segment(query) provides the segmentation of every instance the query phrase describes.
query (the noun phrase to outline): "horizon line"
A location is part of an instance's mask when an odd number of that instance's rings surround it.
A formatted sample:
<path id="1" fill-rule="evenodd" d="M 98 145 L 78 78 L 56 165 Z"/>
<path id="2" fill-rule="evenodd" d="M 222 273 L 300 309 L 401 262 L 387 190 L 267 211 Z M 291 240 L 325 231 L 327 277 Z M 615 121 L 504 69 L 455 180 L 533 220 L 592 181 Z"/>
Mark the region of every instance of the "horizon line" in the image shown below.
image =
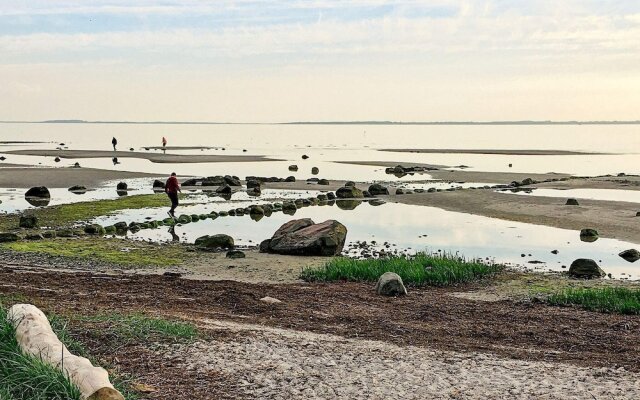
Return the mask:
<path id="1" fill-rule="evenodd" d="M 344 121 L 302 121 L 280 122 L 227 122 L 205 121 L 121 121 L 115 120 L 111 121 L 70 119 L 56 119 L 52 120 L 31 121 L 19 120 L 15 121 L 7 120 L 0 121 L 0 123 L 35 124 L 130 124 L 185 125 L 640 125 L 640 120 L 561 120 L 557 121 L 551 120 L 505 120 L 483 121 L 410 121 L 368 120 Z"/>

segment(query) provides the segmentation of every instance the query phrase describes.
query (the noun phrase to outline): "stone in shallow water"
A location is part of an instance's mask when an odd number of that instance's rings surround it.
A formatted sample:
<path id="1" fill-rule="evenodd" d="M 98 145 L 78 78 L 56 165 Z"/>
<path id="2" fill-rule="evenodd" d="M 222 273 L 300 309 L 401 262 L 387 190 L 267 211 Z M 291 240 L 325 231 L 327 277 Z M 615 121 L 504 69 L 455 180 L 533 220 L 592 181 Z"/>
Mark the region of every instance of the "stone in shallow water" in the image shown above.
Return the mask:
<path id="1" fill-rule="evenodd" d="M 579 205 L 579 202 L 575 199 L 571 198 L 566 201 L 566 205 L 570 205 L 577 206 Z"/>
<path id="2" fill-rule="evenodd" d="M 635 249 L 629 249 L 619 253 L 619 256 L 629 262 L 633 263 L 639 260 L 640 260 L 640 251 L 639 251 Z"/>
<path id="3" fill-rule="evenodd" d="M 605 272 L 604 272 L 594 260 L 588 259 L 576 259 L 571 265 L 569 269 L 569 275 L 573 277 L 590 279 L 595 278 L 600 278 L 606 276 Z"/>

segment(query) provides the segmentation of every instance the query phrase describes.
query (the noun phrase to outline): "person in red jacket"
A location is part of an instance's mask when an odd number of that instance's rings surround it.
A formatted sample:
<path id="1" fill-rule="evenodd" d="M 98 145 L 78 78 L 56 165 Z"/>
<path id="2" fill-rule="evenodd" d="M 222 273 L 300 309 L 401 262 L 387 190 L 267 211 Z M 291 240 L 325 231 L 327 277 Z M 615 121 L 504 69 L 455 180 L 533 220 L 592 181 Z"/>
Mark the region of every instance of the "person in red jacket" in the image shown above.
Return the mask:
<path id="1" fill-rule="evenodd" d="M 174 171 L 166 182 L 165 187 L 165 191 L 171 201 L 171 208 L 168 212 L 169 216 L 176 220 L 175 213 L 175 209 L 179 206 L 178 194 L 181 190 L 180 185 L 177 179 L 176 173 Z"/>

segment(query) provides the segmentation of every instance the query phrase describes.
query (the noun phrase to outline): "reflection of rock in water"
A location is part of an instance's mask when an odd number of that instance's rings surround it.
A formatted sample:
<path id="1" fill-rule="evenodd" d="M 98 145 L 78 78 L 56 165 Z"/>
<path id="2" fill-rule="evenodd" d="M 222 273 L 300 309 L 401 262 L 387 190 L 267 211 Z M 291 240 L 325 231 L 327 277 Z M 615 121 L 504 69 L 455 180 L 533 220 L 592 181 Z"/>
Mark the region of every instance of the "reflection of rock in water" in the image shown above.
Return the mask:
<path id="1" fill-rule="evenodd" d="M 362 200 L 337 200 L 336 203 L 339 208 L 343 210 L 352 210 L 359 206 L 362 202 Z"/>
<path id="2" fill-rule="evenodd" d="M 118 196 L 123 197 L 123 196 L 127 196 L 128 192 L 125 190 L 117 190 L 117 192 Z"/>
<path id="3" fill-rule="evenodd" d="M 257 222 L 264 218 L 264 214 L 250 214 L 250 218 L 255 221 Z"/>
<path id="4" fill-rule="evenodd" d="M 380 206 L 387 203 L 383 200 L 379 199 L 373 199 L 375 200 L 370 200 L 369 203 L 372 206 Z"/>
<path id="5" fill-rule="evenodd" d="M 583 242 L 587 242 L 590 243 L 594 242 L 598 240 L 598 236 L 580 236 L 580 240 Z"/>
<path id="6" fill-rule="evenodd" d="M 32 196 L 28 197 L 25 197 L 25 199 L 30 205 L 38 207 L 42 207 L 47 206 L 50 202 L 50 198 L 44 197 L 46 198 L 34 197 L 30 197 Z"/>

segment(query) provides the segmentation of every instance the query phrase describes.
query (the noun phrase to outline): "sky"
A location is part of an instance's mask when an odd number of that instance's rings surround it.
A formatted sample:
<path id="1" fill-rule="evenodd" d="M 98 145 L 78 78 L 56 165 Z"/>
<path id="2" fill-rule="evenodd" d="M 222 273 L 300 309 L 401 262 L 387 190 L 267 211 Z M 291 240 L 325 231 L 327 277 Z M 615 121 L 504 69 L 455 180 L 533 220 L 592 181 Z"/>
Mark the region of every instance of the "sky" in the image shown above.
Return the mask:
<path id="1" fill-rule="evenodd" d="M 288 0 L 138 0 L 0 0 L 0 120 L 84 119 L 89 120 L 266 122 L 370 120 L 416 121 L 473 120 L 640 120 L 640 0 Z"/>

